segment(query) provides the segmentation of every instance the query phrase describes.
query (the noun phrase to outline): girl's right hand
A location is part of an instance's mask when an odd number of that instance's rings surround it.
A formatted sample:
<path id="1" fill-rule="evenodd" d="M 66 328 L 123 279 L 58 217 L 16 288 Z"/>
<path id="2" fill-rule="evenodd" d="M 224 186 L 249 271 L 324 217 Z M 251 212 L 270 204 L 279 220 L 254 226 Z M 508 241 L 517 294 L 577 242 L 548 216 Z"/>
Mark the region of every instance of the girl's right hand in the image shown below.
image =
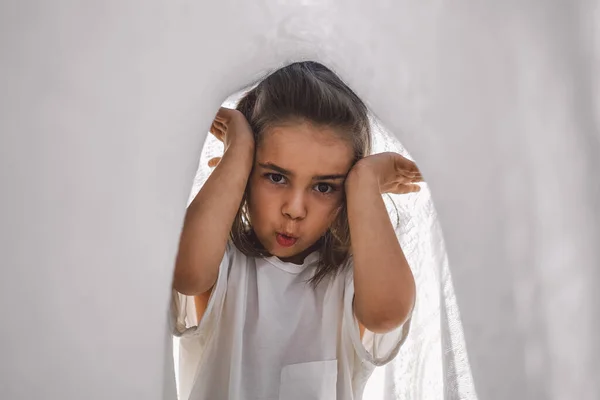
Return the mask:
<path id="1" fill-rule="evenodd" d="M 210 131 L 217 139 L 223 142 L 225 152 L 232 145 L 236 146 L 240 145 L 254 147 L 254 136 L 247 120 L 243 114 L 238 110 L 221 107 L 218 112 L 211 126 Z M 221 157 L 215 157 L 208 161 L 208 167 L 215 167 L 221 159 Z"/>

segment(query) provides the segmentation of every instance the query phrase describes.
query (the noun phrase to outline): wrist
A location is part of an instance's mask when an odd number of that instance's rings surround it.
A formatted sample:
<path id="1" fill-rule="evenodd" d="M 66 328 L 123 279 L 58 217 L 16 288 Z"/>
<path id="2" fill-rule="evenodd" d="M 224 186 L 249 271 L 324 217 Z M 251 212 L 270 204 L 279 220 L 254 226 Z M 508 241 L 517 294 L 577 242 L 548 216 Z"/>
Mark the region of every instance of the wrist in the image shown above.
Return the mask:
<path id="1" fill-rule="evenodd" d="M 362 191 L 369 188 L 379 191 L 379 181 L 377 173 L 367 164 L 358 161 L 354 166 L 349 172 L 345 182 L 346 191 L 352 190 L 356 187 L 360 187 Z"/>
<path id="2" fill-rule="evenodd" d="M 226 146 L 225 153 L 234 153 L 239 156 L 247 155 L 249 154 L 254 156 L 255 144 L 253 138 L 248 139 L 241 137 L 236 137 L 231 140 Z"/>
<path id="3" fill-rule="evenodd" d="M 227 160 L 228 163 L 233 163 L 239 166 L 244 170 L 248 169 L 248 171 L 252 168 L 254 161 L 254 143 L 249 141 L 247 142 L 241 140 L 237 141 L 233 141 L 229 145 L 225 150 L 223 155 L 222 160 Z"/>

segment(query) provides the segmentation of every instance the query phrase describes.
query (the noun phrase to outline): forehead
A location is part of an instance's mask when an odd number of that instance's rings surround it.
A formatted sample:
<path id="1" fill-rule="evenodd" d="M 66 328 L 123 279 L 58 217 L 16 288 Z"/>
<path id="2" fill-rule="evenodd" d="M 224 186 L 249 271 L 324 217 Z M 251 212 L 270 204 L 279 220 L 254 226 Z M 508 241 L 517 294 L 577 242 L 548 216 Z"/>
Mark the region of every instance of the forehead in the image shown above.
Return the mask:
<path id="1" fill-rule="evenodd" d="M 318 127 L 308 123 L 299 123 L 274 127 L 266 130 L 257 148 L 257 162 L 266 163 L 270 162 L 300 175 L 313 175 L 346 174 L 350 168 L 354 157 L 354 153 L 351 143 L 344 139 L 331 128 L 323 127 Z"/>

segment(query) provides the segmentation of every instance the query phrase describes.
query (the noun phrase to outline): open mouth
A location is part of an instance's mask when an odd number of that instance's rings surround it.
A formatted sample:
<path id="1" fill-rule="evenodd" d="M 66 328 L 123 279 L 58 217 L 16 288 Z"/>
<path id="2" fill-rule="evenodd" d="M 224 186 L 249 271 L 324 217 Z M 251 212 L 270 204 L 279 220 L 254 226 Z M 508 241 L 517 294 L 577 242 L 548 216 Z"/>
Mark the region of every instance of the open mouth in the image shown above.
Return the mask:
<path id="1" fill-rule="evenodd" d="M 281 233 L 277 233 L 276 239 L 279 245 L 283 247 L 290 247 L 294 245 L 298 239 L 298 238 L 291 236 L 286 235 Z"/>

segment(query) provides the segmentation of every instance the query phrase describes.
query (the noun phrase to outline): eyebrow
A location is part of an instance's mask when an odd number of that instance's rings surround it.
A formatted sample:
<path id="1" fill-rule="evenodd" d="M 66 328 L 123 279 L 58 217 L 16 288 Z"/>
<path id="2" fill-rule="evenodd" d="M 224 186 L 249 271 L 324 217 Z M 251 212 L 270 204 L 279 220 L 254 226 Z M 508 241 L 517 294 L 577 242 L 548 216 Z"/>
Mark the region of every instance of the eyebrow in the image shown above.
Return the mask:
<path id="1" fill-rule="evenodd" d="M 281 167 L 269 162 L 270 163 L 259 163 L 257 164 L 263 168 L 272 170 L 284 175 L 294 176 L 294 173 Z M 328 175 L 320 175 L 313 177 L 313 180 L 332 180 L 345 179 L 347 175 L 343 174 L 332 174 Z"/>

